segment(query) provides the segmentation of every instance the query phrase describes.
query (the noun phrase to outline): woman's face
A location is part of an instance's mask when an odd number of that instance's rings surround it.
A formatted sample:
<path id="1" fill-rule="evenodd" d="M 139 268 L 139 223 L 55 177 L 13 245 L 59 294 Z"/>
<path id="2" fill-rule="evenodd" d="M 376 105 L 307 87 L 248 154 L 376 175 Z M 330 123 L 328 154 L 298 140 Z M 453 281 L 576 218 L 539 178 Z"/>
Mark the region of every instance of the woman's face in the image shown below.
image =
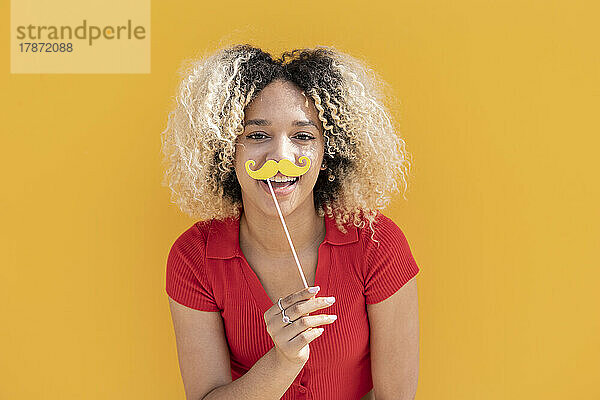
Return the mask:
<path id="1" fill-rule="evenodd" d="M 267 160 L 274 160 L 278 162 L 283 159 L 288 159 L 298 166 L 306 165 L 298 159 L 303 156 L 310 158 L 310 169 L 291 186 L 279 189 L 271 177 L 271 183 L 283 214 L 286 215 L 298 209 L 314 210 L 313 190 L 320 171 L 324 150 L 324 142 L 321 123 L 312 100 L 306 96 L 298 87 L 289 81 L 276 80 L 265 87 L 245 109 L 244 131 L 238 138 L 236 143 L 235 166 L 236 175 L 241 187 L 244 208 L 255 207 L 262 213 L 272 216 L 278 216 L 268 185 L 264 181 L 252 179 L 246 171 L 245 164 L 248 159 L 257 162 L 250 168 L 255 171 L 262 167 Z M 279 171 L 275 177 L 286 177 Z"/>

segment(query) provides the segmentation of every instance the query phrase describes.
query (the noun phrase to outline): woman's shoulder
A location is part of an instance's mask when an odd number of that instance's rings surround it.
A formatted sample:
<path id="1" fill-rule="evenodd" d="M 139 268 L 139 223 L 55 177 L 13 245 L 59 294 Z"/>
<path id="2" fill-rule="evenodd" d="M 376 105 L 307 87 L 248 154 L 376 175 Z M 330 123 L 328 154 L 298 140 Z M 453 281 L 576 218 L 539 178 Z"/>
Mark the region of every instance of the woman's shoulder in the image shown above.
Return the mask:
<path id="1" fill-rule="evenodd" d="M 204 221 L 198 221 L 190 226 L 185 230 L 175 239 L 174 244 L 179 246 L 189 244 L 191 243 L 196 244 L 204 242 L 205 243 L 213 220 L 206 220 Z"/>
<path id="2" fill-rule="evenodd" d="M 384 253 L 406 249 L 408 246 L 408 242 L 403 231 L 397 223 L 389 217 L 378 211 L 373 222 L 365 219 L 362 227 L 358 228 L 360 240 L 359 240 L 362 250 L 366 256 L 371 258 L 380 256 Z"/>
<path id="3" fill-rule="evenodd" d="M 361 237 L 364 239 L 373 239 L 377 240 L 390 235 L 397 235 L 403 232 L 398 225 L 390 218 L 385 215 L 380 211 L 377 211 L 373 221 L 371 221 L 364 217 L 363 218 L 362 226 L 357 228 Z"/>
<path id="4" fill-rule="evenodd" d="M 208 230 L 210 226 L 210 221 L 201 221 L 195 223 L 178 236 L 171 247 L 167 258 L 166 269 L 165 288 L 167 293 L 173 300 L 190 308 L 205 311 L 218 311 L 219 309 L 212 293 L 212 275 L 207 268 L 206 259 L 206 243 Z"/>
<path id="5" fill-rule="evenodd" d="M 204 258 L 206 244 L 212 220 L 196 222 L 183 231 L 174 241 L 169 252 L 169 259 L 175 256 L 189 260 L 198 261 Z"/>
<path id="6" fill-rule="evenodd" d="M 198 221 L 193 224 L 176 238 L 172 246 L 171 252 L 175 250 L 182 254 L 191 254 L 197 259 L 212 254 L 221 253 L 232 247 L 231 243 L 224 243 L 233 240 L 238 235 L 239 218 L 230 217 L 222 219 L 213 219 Z"/>
<path id="7" fill-rule="evenodd" d="M 394 293 L 419 272 L 419 268 L 413 256 L 408 242 L 401 228 L 390 218 L 378 212 L 375 222 L 371 224 L 374 230 L 372 231 L 368 223 L 362 230 L 365 247 L 362 254 L 364 259 L 363 268 L 365 287 L 365 296 L 367 304 L 377 303 L 385 299 Z"/>

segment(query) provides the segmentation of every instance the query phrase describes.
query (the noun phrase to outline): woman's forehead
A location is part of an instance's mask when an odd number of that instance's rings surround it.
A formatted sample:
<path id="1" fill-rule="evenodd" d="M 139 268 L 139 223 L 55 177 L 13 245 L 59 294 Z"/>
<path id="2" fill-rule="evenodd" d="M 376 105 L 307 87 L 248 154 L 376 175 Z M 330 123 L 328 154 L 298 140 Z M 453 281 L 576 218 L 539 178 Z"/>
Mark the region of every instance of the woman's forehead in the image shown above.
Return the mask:
<path id="1" fill-rule="evenodd" d="M 277 80 L 272 82 L 262 89 L 250 104 L 256 103 L 273 102 L 278 102 L 282 100 L 291 101 L 299 101 L 305 102 L 306 96 L 302 90 L 293 83 L 288 81 Z"/>
<path id="2" fill-rule="evenodd" d="M 304 92 L 292 83 L 286 82 L 276 81 L 265 87 L 253 100 L 246 108 L 245 113 L 245 120 L 260 118 L 268 120 L 285 119 L 307 119 L 314 122 L 319 122 L 318 113 L 313 103 Z"/>

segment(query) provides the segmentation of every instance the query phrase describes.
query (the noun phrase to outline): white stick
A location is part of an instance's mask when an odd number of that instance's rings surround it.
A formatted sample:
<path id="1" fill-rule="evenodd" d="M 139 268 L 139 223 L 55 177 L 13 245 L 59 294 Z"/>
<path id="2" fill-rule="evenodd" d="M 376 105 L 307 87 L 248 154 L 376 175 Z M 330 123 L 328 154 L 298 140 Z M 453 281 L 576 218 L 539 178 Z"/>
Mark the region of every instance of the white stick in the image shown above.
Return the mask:
<path id="1" fill-rule="evenodd" d="M 303 281 L 305 288 L 308 288 L 308 285 L 304 275 L 294 248 L 288 231 L 275 195 L 270 182 L 270 178 L 266 179 L 277 210 L 285 232 L 296 263 L 300 272 L 301 277 Z"/>

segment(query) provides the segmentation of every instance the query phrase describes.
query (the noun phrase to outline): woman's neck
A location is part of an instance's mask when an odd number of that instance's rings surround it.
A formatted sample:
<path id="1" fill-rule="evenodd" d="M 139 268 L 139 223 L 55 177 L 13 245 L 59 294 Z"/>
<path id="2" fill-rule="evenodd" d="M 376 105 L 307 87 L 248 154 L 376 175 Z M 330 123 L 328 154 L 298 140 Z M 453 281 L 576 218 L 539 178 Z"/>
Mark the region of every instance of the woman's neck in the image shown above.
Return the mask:
<path id="1" fill-rule="evenodd" d="M 278 214 L 267 216 L 250 208 L 249 210 L 243 209 L 240 218 L 240 241 L 265 257 L 273 259 L 289 259 L 291 251 L 287 237 Z M 296 211 L 284 216 L 285 223 L 291 238 L 296 253 L 301 253 L 311 248 L 318 247 L 325 237 L 325 224 L 324 217 L 319 217 L 313 207 L 312 212 L 304 212 Z"/>

